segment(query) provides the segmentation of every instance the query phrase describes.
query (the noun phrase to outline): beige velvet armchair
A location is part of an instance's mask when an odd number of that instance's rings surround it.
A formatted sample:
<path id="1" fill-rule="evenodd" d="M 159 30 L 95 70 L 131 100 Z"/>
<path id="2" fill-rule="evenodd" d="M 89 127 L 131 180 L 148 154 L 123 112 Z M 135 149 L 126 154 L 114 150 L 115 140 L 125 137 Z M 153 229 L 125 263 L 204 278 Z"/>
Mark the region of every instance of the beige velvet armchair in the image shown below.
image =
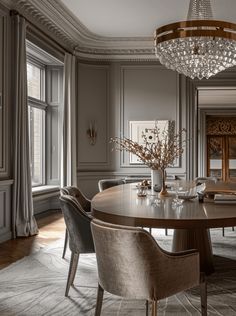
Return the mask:
<path id="1" fill-rule="evenodd" d="M 73 283 L 75 276 L 78 264 L 79 259 L 79 255 L 85 253 L 94 253 L 94 245 L 92 236 L 91 231 L 90 223 L 92 219 L 91 215 L 84 211 L 84 210 L 76 198 L 72 196 L 68 195 L 62 195 L 60 199 L 61 206 L 69 237 L 69 246 L 71 251 L 71 255 L 70 264 L 67 282 L 65 296 L 68 296 L 69 291 L 70 287 Z"/>
<path id="2" fill-rule="evenodd" d="M 67 186 L 63 188 L 62 187 L 60 191 L 61 195 L 69 195 L 75 198 L 79 203 L 85 212 L 86 211 L 88 214 L 91 210 L 91 201 L 83 195 L 83 194 L 79 189 L 79 188 L 72 186 Z M 68 243 L 68 232 L 66 228 L 65 235 L 64 244 L 62 258 L 66 257 L 65 256 Z"/>
<path id="3" fill-rule="evenodd" d="M 91 227 L 97 259 L 99 281 L 95 314 L 97 316 L 101 315 L 102 304 L 104 289 L 112 294 L 127 298 L 148 300 L 152 302 L 152 316 L 157 316 L 157 301 L 173 295 L 184 290 L 200 285 L 201 299 L 201 307 L 202 315 L 207 315 L 207 306 L 206 285 L 204 278 L 200 279 L 199 253 L 195 250 L 191 250 L 178 253 L 169 253 L 160 248 L 152 236 L 146 231 L 140 228 L 133 228 L 124 226 L 120 226 L 102 222 L 94 219 L 91 223 Z"/>

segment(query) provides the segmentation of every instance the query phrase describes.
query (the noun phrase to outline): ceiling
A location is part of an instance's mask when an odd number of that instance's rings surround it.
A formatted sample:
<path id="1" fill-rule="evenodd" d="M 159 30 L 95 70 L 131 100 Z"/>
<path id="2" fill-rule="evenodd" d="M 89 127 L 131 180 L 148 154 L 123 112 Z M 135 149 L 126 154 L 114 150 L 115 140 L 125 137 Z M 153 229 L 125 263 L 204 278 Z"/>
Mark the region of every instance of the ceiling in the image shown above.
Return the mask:
<path id="1" fill-rule="evenodd" d="M 17 11 L 45 34 L 52 38 L 64 48 L 70 52 L 81 58 L 99 60 L 132 60 L 157 61 L 155 53 L 153 37 L 155 29 L 166 24 L 184 20 L 186 20 L 190 0 L 39 0 L 0 0 L 11 10 L 13 9 Z M 236 0 L 211 0 L 215 19 L 231 22 L 236 24 Z"/>
<path id="2" fill-rule="evenodd" d="M 148 37 L 153 36 L 154 30 L 159 26 L 186 19 L 189 4 L 189 0 L 98 0 L 60 0 L 76 17 L 88 30 L 100 36 L 117 37 Z M 223 20 L 236 23 L 236 0 L 211 0 L 214 18 L 218 20 Z"/>

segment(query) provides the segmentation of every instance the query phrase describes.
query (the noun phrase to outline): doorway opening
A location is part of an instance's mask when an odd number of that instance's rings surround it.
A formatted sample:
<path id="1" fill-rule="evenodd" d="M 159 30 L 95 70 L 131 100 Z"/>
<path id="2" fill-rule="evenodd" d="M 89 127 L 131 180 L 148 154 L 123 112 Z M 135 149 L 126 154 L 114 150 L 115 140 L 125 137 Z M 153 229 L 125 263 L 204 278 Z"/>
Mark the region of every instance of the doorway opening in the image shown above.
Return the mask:
<path id="1" fill-rule="evenodd" d="M 236 181 L 236 88 L 232 87 L 222 88 L 223 87 L 206 88 L 198 89 L 198 176 L 216 177 L 220 180 L 227 181 Z"/>
<path id="2" fill-rule="evenodd" d="M 214 177 L 224 181 L 236 181 L 236 117 L 223 117 L 209 116 L 209 114 L 206 118 L 206 130 L 207 158 L 207 176 Z"/>

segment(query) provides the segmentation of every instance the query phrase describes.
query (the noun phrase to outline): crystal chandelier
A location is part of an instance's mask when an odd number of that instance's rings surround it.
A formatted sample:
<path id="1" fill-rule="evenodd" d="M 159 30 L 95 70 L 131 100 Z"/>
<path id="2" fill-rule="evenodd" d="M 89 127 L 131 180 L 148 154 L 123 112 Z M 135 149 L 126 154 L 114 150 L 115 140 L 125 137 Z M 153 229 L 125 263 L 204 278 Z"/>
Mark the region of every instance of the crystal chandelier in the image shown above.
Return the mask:
<path id="1" fill-rule="evenodd" d="M 236 24 L 222 21 L 213 20 L 213 17 L 210 0 L 190 0 L 187 21 L 178 22 L 163 26 L 157 29 L 155 35 L 155 52 L 161 63 L 167 67 L 193 79 L 196 78 L 200 79 L 204 78 L 208 78 L 232 66 L 236 65 Z"/>

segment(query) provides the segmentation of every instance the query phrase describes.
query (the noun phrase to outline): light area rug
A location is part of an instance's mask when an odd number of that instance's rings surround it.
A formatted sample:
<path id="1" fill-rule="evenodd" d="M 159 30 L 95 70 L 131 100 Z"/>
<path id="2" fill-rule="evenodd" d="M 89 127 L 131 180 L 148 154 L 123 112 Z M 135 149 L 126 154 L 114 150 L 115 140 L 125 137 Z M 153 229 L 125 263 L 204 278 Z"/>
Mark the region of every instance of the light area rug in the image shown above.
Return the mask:
<path id="1" fill-rule="evenodd" d="M 96 300 L 97 282 L 97 277 L 96 260 L 95 255 L 81 255 L 74 286 L 70 288 L 69 297 L 64 296 L 70 256 L 70 252 L 68 249 L 65 261 L 61 257 L 63 244 L 63 240 L 59 240 L 46 248 L 13 264 L 6 268 L 0 271 L 0 315 L 3 316 L 77 316 L 90 316 L 94 314 Z M 214 254 L 214 261 L 216 272 L 208 278 L 208 315 L 236 316 L 236 231 L 232 232 L 229 227 L 226 231 L 226 237 L 222 237 L 222 229 L 211 230 L 212 239 Z M 158 308 L 158 315 L 163 315 L 167 316 L 172 315 L 178 316 L 193 315 L 200 315 L 200 308 L 199 289 L 195 288 L 160 301 Z M 102 311 L 102 316 L 145 316 L 145 301 L 121 299 L 120 297 L 105 293 Z M 172 236 L 164 236 L 163 230 L 154 230 L 154 234 L 159 244 L 165 249 L 170 250 Z"/>

